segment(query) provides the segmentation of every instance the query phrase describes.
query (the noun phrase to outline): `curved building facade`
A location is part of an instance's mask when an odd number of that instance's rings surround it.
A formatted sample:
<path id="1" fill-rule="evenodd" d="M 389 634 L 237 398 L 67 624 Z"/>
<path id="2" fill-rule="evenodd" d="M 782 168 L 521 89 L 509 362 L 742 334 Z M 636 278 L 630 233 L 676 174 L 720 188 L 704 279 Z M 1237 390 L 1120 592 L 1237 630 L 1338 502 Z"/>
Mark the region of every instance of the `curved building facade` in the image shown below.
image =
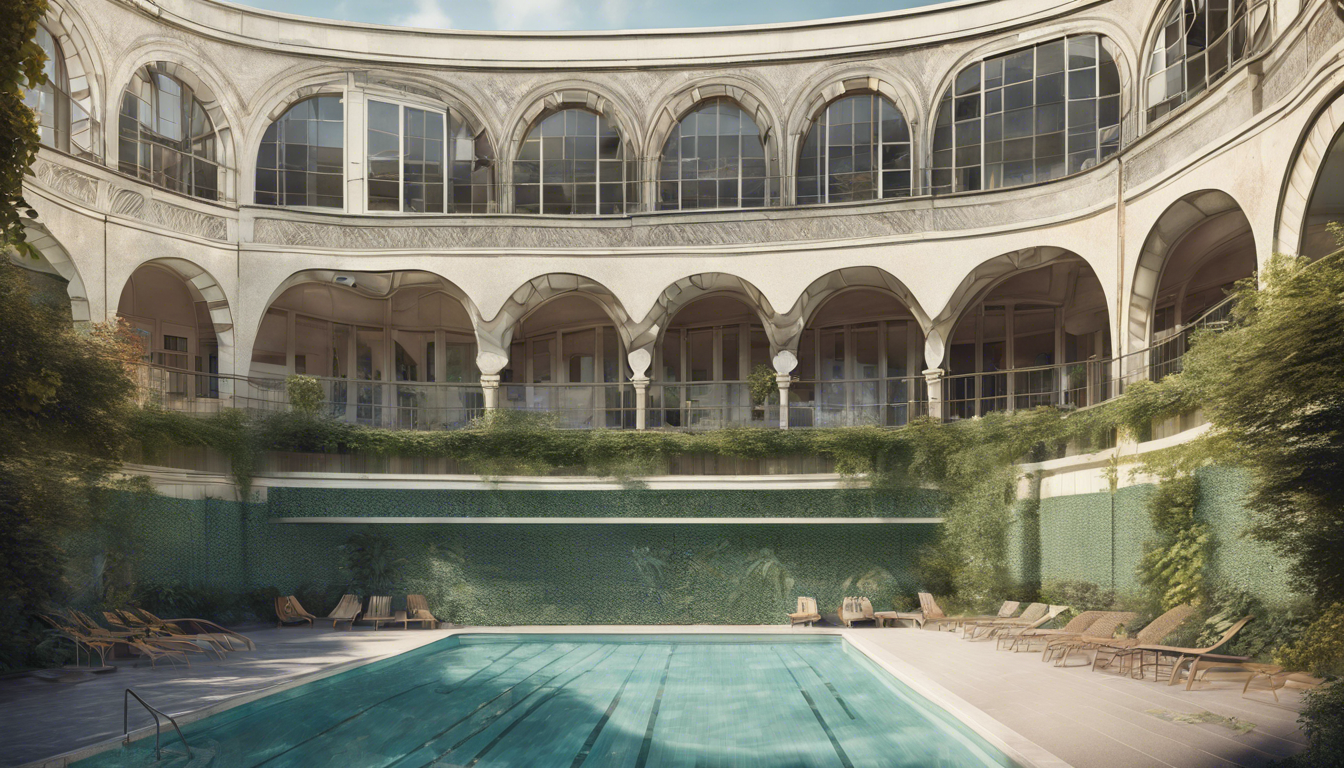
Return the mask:
<path id="1" fill-rule="evenodd" d="M 363 423 L 404 428 L 452 428 L 493 407 L 555 412 L 563 426 L 634 429 L 899 424 L 923 413 L 948 419 L 1045 404 L 1085 406 L 1119 394 L 1126 381 L 1159 376 L 1175 364 L 1183 334 L 1275 251 L 1321 255 L 1335 248 L 1325 224 L 1344 216 L 1344 11 L 1330 0 L 997 0 L 956 2 L 908 12 L 784 25 L 638 33 L 486 33 L 369 27 L 257 11 L 208 0 L 54 0 L 38 38 L 49 54 L 49 85 L 28 97 L 41 118 L 43 145 L 25 194 L 39 214 L 29 233 L 44 259 L 28 266 L 64 281 L 76 323 L 123 317 L 141 334 L 149 360 L 143 384 L 179 408 L 270 407 L 282 402 L 284 377 L 298 372 L 321 379 L 331 414 Z M 747 378 L 764 366 L 776 376 L 782 404 L 753 402 Z"/>

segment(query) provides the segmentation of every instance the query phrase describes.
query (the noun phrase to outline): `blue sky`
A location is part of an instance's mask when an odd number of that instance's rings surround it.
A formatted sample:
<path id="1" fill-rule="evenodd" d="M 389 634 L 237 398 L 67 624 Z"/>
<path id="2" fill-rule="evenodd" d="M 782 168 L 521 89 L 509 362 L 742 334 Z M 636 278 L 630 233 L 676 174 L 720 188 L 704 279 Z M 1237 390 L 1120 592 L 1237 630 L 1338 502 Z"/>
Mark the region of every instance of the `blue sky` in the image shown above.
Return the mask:
<path id="1" fill-rule="evenodd" d="M 724 2 L 720 0 L 233 0 L 244 5 L 290 13 L 353 21 L 433 28 L 481 30 L 592 30 L 713 26 L 781 22 L 875 13 L 933 4 L 934 0 L 766 0 L 762 2 Z"/>

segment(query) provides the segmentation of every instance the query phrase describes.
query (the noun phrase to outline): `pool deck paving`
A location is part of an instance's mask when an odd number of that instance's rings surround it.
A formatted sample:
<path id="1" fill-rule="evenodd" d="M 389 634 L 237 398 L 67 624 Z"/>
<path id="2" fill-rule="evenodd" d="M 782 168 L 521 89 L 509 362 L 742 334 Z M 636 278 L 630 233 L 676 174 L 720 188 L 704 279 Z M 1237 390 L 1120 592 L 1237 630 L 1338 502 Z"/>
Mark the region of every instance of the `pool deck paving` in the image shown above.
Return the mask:
<path id="1" fill-rule="evenodd" d="M 123 694 L 128 687 L 165 713 L 176 716 L 231 706 L 276 690 L 425 645 L 457 632 L 840 634 L 928 698 L 952 712 L 1016 756 L 1043 768 L 1072 765 L 1076 768 L 1266 766 L 1305 747 L 1297 722 L 1301 691 L 1281 688 L 1278 704 L 1267 690 L 1253 688 L 1245 698 L 1241 693 L 1243 678 L 1197 682 L 1193 690 L 1091 670 L 1089 664 L 1060 669 L 1040 662 L 1040 654 L 997 652 L 991 642 L 967 642 L 953 633 L 900 628 L 814 629 L 752 626 L 644 627 L 579 627 L 567 626 L 391 631 L 277 628 L 245 628 L 258 650 L 230 654 L 223 662 L 194 659 L 190 668 L 136 666 L 120 661 L 116 673 L 71 676 L 79 682 L 51 682 L 31 677 L 0 679 L 0 706 L 5 724 L 0 730 L 0 765 L 65 766 L 63 755 L 121 737 Z M 130 714 L 133 729 L 153 722 L 141 709 Z M 1180 715 L 1197 715 L 1216 722 L 1180 722 Z"/>

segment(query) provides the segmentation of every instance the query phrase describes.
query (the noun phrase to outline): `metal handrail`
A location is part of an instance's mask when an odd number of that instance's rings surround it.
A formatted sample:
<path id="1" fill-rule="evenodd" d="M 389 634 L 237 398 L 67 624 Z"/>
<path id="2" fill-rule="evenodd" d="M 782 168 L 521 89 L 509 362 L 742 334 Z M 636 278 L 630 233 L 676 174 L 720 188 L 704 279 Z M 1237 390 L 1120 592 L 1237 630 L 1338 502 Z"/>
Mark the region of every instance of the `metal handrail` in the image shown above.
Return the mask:
<path id="1" fill-rule="evenodd" d="M 156 733 L 155 746 L 155 761 L 161 760 L 161 748 L 160 744 L 161 726 L 160 715 L 170 722 L 180 739 L 186 751 L 186 757 L 192 760 L 192 752 L 182 733 L 178 724 L 173 717 L 156 709 L 145 701 L 131 689 L 126 688 L 124 698 L 123 715 L 124 745 L 129 745 L 131 741 L 129 727 L 129 701 L 131 696 L 144 707 L 155 720 Z"/>

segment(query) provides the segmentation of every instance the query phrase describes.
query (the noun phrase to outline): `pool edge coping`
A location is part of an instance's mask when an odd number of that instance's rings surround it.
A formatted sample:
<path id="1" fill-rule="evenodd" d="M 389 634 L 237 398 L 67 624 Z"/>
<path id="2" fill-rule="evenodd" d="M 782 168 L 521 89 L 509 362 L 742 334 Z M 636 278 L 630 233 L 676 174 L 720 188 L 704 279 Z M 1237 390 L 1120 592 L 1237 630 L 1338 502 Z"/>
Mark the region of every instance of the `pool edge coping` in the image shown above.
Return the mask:
<path id="1" fill-rule="evenodd" d="M 876 647 L 861 639 L 862 632 L 836 627 L 785 630 L 775 625 L 535 625 L 508 627 L 458 627 L 434 632 L 438 636 L 417 647 L 342 663 L 236 696 L 175 716 L 179 725 L 185 725 L 287 690 L 421 649 L 431 644 L 454 636 L 470 634 L 525 634 L 684 635 L 691 636 L 741 634 L 785 637 L 816 636 L 838 637 L 896 679 L 956 719 L 1023 768 L 1069 768 L 1073 766 L 957 695 L 889 650 Z M 125 741 L 122 736 L 18 765 L 13 768 L 67 768 L 73 763 L 120 746 Z M 155 734 L 155 726 L 150 725 L 130 731 L 129 738 L 133 742 Z"/>

